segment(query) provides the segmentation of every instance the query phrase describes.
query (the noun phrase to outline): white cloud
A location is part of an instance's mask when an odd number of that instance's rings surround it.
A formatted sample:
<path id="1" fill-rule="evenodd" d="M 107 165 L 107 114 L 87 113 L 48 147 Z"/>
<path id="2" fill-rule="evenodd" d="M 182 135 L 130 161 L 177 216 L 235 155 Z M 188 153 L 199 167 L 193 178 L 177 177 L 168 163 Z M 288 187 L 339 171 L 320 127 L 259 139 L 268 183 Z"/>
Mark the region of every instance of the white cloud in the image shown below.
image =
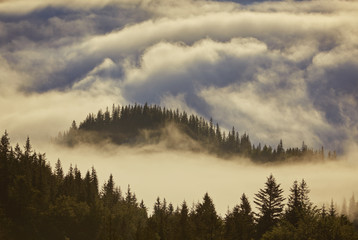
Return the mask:
<path id="1" fill-rule="evenodd" d="M 228 2 L 157 0 L 59 1 L 46 0 L 38 1 L 13 0 L 0 2 L 0 107 L 4 113 L 0 118 L 0 127 L 9 131 L 12 142 L 23 142 L 28 134 L 37 150 L 49 152 L 51 162 L 61 157 L 67 167 L 69 163 L 78 164 L 83 171 L 94 165 L 101 175 L 102 182 L 114 168 L 114 173 L 123 185 L 131 184 L 133 189 L 151 205 L 159 194 L 179 204 L 185 197 L 189 202 L 199 200 L 206 191 L 210 191 L 221 212 L 225 213 L 228 202 L 233 207 L 243 192 L 252 194 L 260 188 L 269 174 L 273 172 L 288 190 L 294 179 L 306 178 L 312 188 L 313 200 L 317 202 L 328 200 L 336 194 L 348 196 L 357 184 L 355 160 L 357 149 L 354 143 L 347 148 L 349 163 L 331 164 L 312 166 L 293 166 L 263 168 L 229 162 L 217 164 L 216 158 L 200 154 L 157 151 L 152 154 L 137 152 L 138 149 L 126 149 L 118 155 L 109 156 L 95 149 L 61 150 L 42 145 L 59 132 L 67 129 L 73 120 L 82 121 L 88 113 L 116 104 L 141 103 L 158 104 L 213 118 L 225 129 L 234 125 L 242 134 L 245 130 L 254 141 L 275 146 L 282 137 L 285 147 L 299 147 L 303 140 L 311 146 L 317 147 L 336 148 L 358 139 L 357 87 L 358 51 L 358 1 L 293 1 L 271 2 L 243 5 Z M 48 17 L 43 16 L 46 7 L 71 10 Z M 157 173 L 164 165 L 168 169 L 166 177 Z M 100 158 L 105 158 L 111 165 L 98 165 Z M 143 175 L 154 187 L 148 192 L 148 181 L 143 185 Z M 248 186 L 244 180 L 253 176 L 253 185 Z M 234 181 L 239 190 L 235 194 L 230 187 Z M 189 174 L 181 186 L 183 171 Z M 202 180 L 198 181 L 198 171 L 203 173 Z M 149 160 L 143 168 L 143 157 Z M 186 190 L 173 192 L 173 188 Z M 139 164 L 144 171 L 137 171 Z"/>
<path id="2" fill-rule="evenodd" d="M 261 166 L 249 164 L 245 159 L 235 159 L 238 161 L 221 161 L 214 156 L 201 153 L 195 153 L 184 151 L 164 151 L 158 146 L 147 146 L 143 148 L 131 148 L 110 146 L 104 149 L 99 149 L 88 146 L 84 146 L 76 148 L 61 148 L 53 147 L 47 147 L 48 159 L 53 159 L 52 166 L 59 156 L 65 170 L 72 164 L 76 164 L 83 174 L 94 165 L 100 180 L 100 187 L 108 179 L 109 175 L 113 174 L 115 182 L 124 192 L 129 184 L 139 200 L 143 199 L 150 210 L 157 197 L 164 198 L 175 205 L 180 205 L 184 199 L 190 205 L 201 200 L 206 191 L 212 197 L 217 211 L 225 217 L 228 207 L 232 208 L 239 203 L 242 193 L 246 194 L 251 202 L 256 192 L 263 187 L 267 177 L 272 173 L 284 190 L 284 197 L 288 196 L 290 188 L 295 180 L 305 179 L 311 191 L 309 197 L 319 207 L 323 204 L 329 203 L 331 199 L 339 203 L 345 197 L 350 197 L 358 182 L 356 176 L 357 164 L 353 162 L 330 162 L 318 164 L 306 164 Z M 251 208 L 256 211 L 254 203 Z"/>
<path id="3" fill-rule="evenodd" d="M 331 126 L 325 122 L 325 120 L 321 113 L 316 110 L 305 98 L 305 92 L 295 88 L 287 89 L 283 92 L 275 92 L 275 96 L 269 95 L 261 95 L 255 90 L 260 83 L 249 83 L 241 87 L 231 86 L 220 89 L 210 88 L 202 91 L 201 94 L 210 105 L 213 113 L 218 112 L 222 113 L 218 121 L 227 125 L 233 124 L 241 134 L 248 133 L 255 142 L 261 141 L 261 144 L 269 144 L 274 147 L 282 139 L 286 147 L 299 147 L 303 141 L 316 148 L 320 147 L 323 143 L 321 139 L 316 135 L 317 131 L 331 133 Z"/>
<path id="4" fill-rule="evenodd" d="M 158 103 L 168 102 L 172 105 L 184 104 L 185 109 L 213 118 L 229 128 L 234 125 L 249 132 L 251 136 L 264 142 L 286 137 L 290 143 L 307 139 L 314 145 L 326 144 L 335 145 L 349 138 L 356 138 L 357 116 L 353 110 L 357 105 L 357 96 L 354 85 L 357 62 L 358 23 L 357 19 L 358 3 L 345 1 L 266 2 L 249 5 L 241 5 L 227 2 L 203 1 L 85 1 L 79 0 L 70 4 L 66 1 L 24 1 L 17 0 L 0 2 L 0 13 L 9 16 L 14 16 L 14 20 L 1 20 L 0 34 L 8 38 L 1 48 L 3 77 L 0 84 L 7 87 L 0 90 L 16 97 L 25 96 L 19 89 L 28 93 L 36 93 L 36 97 L 43 100 L 41 92 L 61 93 L 55 89 L 60 89 L 66 98 L 84 91 L 106 99 L 117 99 L 108 96 L 119 96 L 121 102 Z M 41 21 L 26 18 L 26 14 L 34 10 L 40 10 L 46 7 L 72 9 L 72 15 L 56 15 Z M 110 21 L 92 9 L 101 10 L 105 5 L 118 10 L 118 15 L 113 14 L 110 19 L 118 19 L 106 30 Z M 230 110 L 221 107 L 226 100 L 232 102 Z M 259 108 L 264 114 L 255 114 L 254 108 Z M 331 132 L 330 127 L 340 129 L 339 133 Z M 245 106 L 236 103 L 240 101 L 248 102 Z M 93 106 L 88 112 L 96 111 Z M 36 18 L 36 11 L 31 14 Z"/>
<path id="5" fill-rule="evenodd" d="M 78 0 L 73 0 L 75 1 L 67 0 L 34 0 L 30 1 L 24 0 L 5 0 L 0 2 L 0 13 L 5 14 L 21 15 L 30 13 L 30 12 L 48 7 L 61 7 L 70 8 L 78 10 L 80 9 L 101 8 L 110 5 L 130 5 L 134 6 L 145 1 L 137 0 Z"/>

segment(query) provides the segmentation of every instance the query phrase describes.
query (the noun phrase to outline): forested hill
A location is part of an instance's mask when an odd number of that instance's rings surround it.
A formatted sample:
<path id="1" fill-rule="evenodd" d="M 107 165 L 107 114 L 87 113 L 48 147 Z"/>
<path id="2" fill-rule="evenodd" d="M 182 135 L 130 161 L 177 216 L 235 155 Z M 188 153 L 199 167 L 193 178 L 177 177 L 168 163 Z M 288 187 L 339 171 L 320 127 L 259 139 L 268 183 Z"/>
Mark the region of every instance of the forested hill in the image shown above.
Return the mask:
<path id="1" fill-rule="evenodd" d="M 214 202 L 207 192 L 202 200 L 191 207 L 185 201 L 177 207 L 163 199 L 157 198 L 150 216 L 143 201 L 139 202 L 129 187 L 125 194 L 116 185 L 112 176 L 100 187 L 95 168 L 82 175 L 79 169 L 70 167 L 66 174 L 59 159 L 52 170 L 44 154 L 36 153 L 32 148 L 29 137 L 23 149 L 17 144 L 12 148 L 6 131 L 0 140 L 0 240 L 37 240 L 41 239 L 64 240 L 197 240 L 268 240 L 287 239 L 298 240 L 302 239 L 323 240 L 358 240 L 358 225 L 357 202 L 353 199 L 350 203 L 350 212 L 346 215 L 339 215 L 332 200 L 330 207 L 317 207 L 310 201 L 308 184 L 303 180 L 299 182 L 294 181 L 288 193 L 284 193 L 281 186 L 271 174 L 263 187 L 253 196 L 253 207 L 244 193 L 237 205 L 222 217 L 217 213 Z M 233 192 L 238 190 L 233 186 Z"/>
<path id="2" fill-rule="evenodd" d="M 60 134 L 56 140 L 62 144 L 73 146 L 81 142 L 92 143 L 96 144 L 103 140 L 109 140 L 116 144 L 130 144 L 128 145 L 157 143 L 164 139 L 173 132 L 177 130 L 183 135 L 197 142 L 202 148 L 211 153 L 215 153 L 222 157 L 241 156 L 249 158 L 255 162 L 275 162 L 289 160 L 323 160 L 325 156 L 323 148 L 316 150 L 309 148 L 303 143 L 300 147 L 284 149 L 282 140 L 278 143 L 277 147 L 273 147 L 259 144 L 255 145 L 251 143 L 249 135 L 245 133 L 241 134 L 233 127 L 231 131 L 227 132 L 221 131 L 220 127 L 218 123 L 214 124 L 212 120 L 208 121 L 201 117 L 194 115 L 189 115 L 184 111 L 162 108 L 156 105 L 139 105 L 118 106 L 113 106 L 111 112 L 107 107 L 106 111 L 99 110 L 97 114 L 89 114 L 86 119 L 77 126 L 75 120 L 67 132 Z M 335 152 L 328 152 L 328 158 L 336 158 Z"/>

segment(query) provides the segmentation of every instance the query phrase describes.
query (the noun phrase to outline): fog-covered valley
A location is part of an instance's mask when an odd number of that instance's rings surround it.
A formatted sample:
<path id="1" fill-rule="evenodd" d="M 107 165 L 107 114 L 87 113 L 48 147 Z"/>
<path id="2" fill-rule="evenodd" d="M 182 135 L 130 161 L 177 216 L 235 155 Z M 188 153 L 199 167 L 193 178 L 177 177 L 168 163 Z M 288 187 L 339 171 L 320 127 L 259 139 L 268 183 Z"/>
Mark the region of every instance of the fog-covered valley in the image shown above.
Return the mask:
<path id="1" fill-rule="evenodd" d="M 150 210 L 157 197 L 164 198 L 175 206 L 180 206 L 185 199 L 190 205 L 200 201 L 207 191 L 212 197 L 219 213 L 224 216 L 228 209 L 234 207 L 239 201 L 241 194 L 245 193 L 251 201 L 260 188 L 264 188 L 264 183 L 270 174 L 274 175 L 285 191 L 285 196 L 289 195 L 289 189 L 295 180 L 305 179 L 311 191 L 309 195 L 314 204 L 321 208 L 324 203 L 328 207 L 333 199 L 340 211 L 344 197 L 348 201 L 354 193 L 358 195 L 357 188 L 358 180 L 356 176 L 358 169 L 356 161 L 357 153 L 354 149 L 346 155 L 340 157 L 336 161 L 328 160 L 324 162 L 315 162 L 263 164 L 254 164 L 248 159 L 240 158 L 224 159 L 211 154 L 190 151 L 185 147 L 174 150 L 168 149 L 164 143 L 139 147 L 129 147 L 110 144 L 99 147 L 84 144 L 71 148 L 65 147 L 50 143 L 41 143 L 37 148 L 35 142 L 33 147 L 42 151 L 46 151 L 46 155 L 53 168 L 58 158 L 61 160 L 64 171 L 68 170 L 70 165 L 78 167 L 83 174 L 93 166 L 97 170 L 101 188 L 111 173 L 124 195 L 129 184 L 139 199 L 143 199 Z"/>
<path id="2" fill-rule="evenodd" d="M 254 211 L 259 211 L 253 203 L 254 198 L 272 173 L 283 189 L 286 205 L 293 181 L 305 179 L 310 190 L 309 197 L 319 210 L 313 210 L 303 201 L 301 223 L 279 224 L 275 221 L 287 220 L 278 215 L 265 231 L 250 238 L 259 239 L 273 227 L 278 227 L 264 239 L 277 239 L 276 233 L 291 233 L 289 239 L 301 239 L 300 227 L 314 226 L 310 236 L 317 240 L 325 232 L 325 209 L 321 210 L 323 203 L 328 208 L 332 200 L 340 212 L 342 205 L 358 205 L 350 197 L 358 195 L 358 86 L 357 82 L 358 68 L 358 2 L 339 0 L 278 1 L 150 0 L 77 0 L 73 2 L 58 0 L 29 1 L 17 0 L 2 0 L 0 6 L 0 131 L 8 133 L 13 151 L 17 142 L 22 150 L 28 136 L 36 153 L 44 153 L 53 170 L 59 158 L 65 174 L 71 165 L 81 171 L 83 179 L 77 178 L 79 186 L 84 181 L 96 185 L 93 176 L 85 178 L 86 171 L 93 167 L 97 170 L 100 192 L 91 190 L 96 203 L 85 203 L 78 192 L 61 192 L 67 183 L 61 175 L 51 173 L 41 157 L 17 150 L 14 155 L 4 136 L 0 151 L 0 190 L 6 194 L 0 194 L 0 239 L 22 239 L 29 236 L 46 239 L 54 237 L 48 231 L 57 231 L 59 239 L 89 239 L 75 234 L 81 233 L 96 236 L 86 229 L 97 229 L 97 239 L 108 239 L 113 229 L 108 230 L 107 217 L 111 218 L 112 205 L 108 203 L 108 178 L 112 173 L 116 186 L 120 187 L 123 197 L 129 184 L 139 200 L 143 199 L 151 215 L 157 196 L 181 208 L 184 199 L 192 209 L 194 218 L 205 193 L 210 195 L 223 221 L 228 210 L 239 204 L 242 193 L 246 193 Z M 208 122 L 218 123 L 228 139 L 233 125 L 239 136 L 250 136 L 251 143 L 263 150 L 265 145 L 271 146 L 270 154 L 286 161 L 272 161 L 264 155 L 255 159 L 248 153 L 222 155 L 224 148 L 210 149 L 211 144 L 203 145 L 167 125 L 162 137 L 152 142 L 116 145 L 111 142 L 98 141 L 95 135 L 91 136 L 92 144 L 82 142 L 71 147 L 55 144 L 58 134 L 67 132 L 73 120 L 80 124 L 91 113 L 114 106 L 141 105 L 147 104 L 195 115 Z M 333 216 L 330 227 L 341 230 L 337 239 L 358 239 L 357 225 L 331 212 Z M 133 226 L 126 237 L 122 226 L 117 239 L 158 239 L 158 231 L 149 224 L 145 231 Z M 304 153 L 305 145 L 317 157 L 297 161 L 286 156 Z M 134 209 L 146 224 L 154 219 L 143 217 L 143 209 L 135 205 Z M 80 214 L 72 218 L 74 213 L 88 212 L 98 212 L 97 219 L 89 214 L 85 218 Z M 276 154 L 275 150 L 281 140 L 280 154 L 285 149 L 291 149 L 287 155 Z M 81 226 L 89 219 L 96 219 L 96 227 Z M 123 210 L 124 199 L 118 198 L 115 206 Z M 118 210 L 117 220 L 127 215 Z M 71 221 L 60 215 L 70 209 L 67 216 Z M 141 129 L 144 137 L 151 133 Z M 84 227 L 82 232 L 71 226 Z M 205 239 L 196 231 L 197 239 Z M 60 193 L 46 191 L 52 188 Z M 55 184 L 47 179 L 57 179 Z M 30 154 L 35 161 L 28 161 Z"/>

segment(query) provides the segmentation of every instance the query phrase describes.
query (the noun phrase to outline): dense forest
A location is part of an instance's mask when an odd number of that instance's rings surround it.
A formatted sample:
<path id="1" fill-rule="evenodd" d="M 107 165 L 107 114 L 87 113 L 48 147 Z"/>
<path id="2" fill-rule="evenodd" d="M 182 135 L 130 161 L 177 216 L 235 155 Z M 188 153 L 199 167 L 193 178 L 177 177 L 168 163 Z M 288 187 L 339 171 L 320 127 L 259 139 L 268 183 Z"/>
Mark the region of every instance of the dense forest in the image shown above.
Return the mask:
<path id="1" fill-rule="evenodd" d="M 94 167 L 83 176 L 79 170 L 71 166 L 65 174 L 59 159 L 52 170 L 44 155 L 33 151 L 29 137 L 22 149 L 17 143 L 13 148 L 6 130 L 1 138 L 0 149 L 0 239 L 32 239 L 37 240 L 46 239 L 63 240 L 67 239 L 138 240 L 246 240 L 254 239 L 271 240 L 289 239 L 294 240 L 308 239 L 315 240 L 358 240 L 358 202 L 349 203 L 355 207 L 348 215 L 352 218 L 338 214 L 333 202 L 328 206 L 317 207 L 310 201 L 308 184 L 303 180 L 293 182 L 286 199 L 280 185 L 271 174 L 267 180 L 251 201 L 243 194 L 235 207 L 223 216 L 218 215 L 211 197 L 205 192 L 202 201 L 190 206 L 184 201 L 179 207 L 159 198 L 154 204 L 153 212 L 149 214 L 143 201 L 139 202 L 130 188 L 124 193 L 116 186 L 111 175 L 100 189 L 96 172 Z M 250 202 L 254 203 L 256 211 L 252 207 Z M 87 125 L 84 121 L 82 128 Z M 108 118 L 109 122 L 115 120 Z"/>
<path id="2" fill-rule="evenodd" d="M 305 160 L 322 160 L 325 158 L 324 147 L 318 150 L 314 150 L 310 148 L 303 142 L 301 147 L 284 149 L 282 139 L 276 147 L 258 144 L 252 144 L 247 133 L 240 134 L 233 126 L 230 132 L 221 131 L 220 127 L 218 123 L 214 124 L 211 118 L 209 122 L 203 118 L 193 115 L 189 115 L 184 111 L 174 110 L 158 107 L 160 106 L 136 105 L 118 106 L 113 105 L 111 113 L 107 108 L 105 112 L 99 110 L 97 114 L 89 114 L 86 119 L 77 126 L 75 120 L 67 132 L 59 135 L 56 141 L 70 146 L 74 146 L 80 142 L 93 143 L 97 143 L 103 140 L 109 140 L 114 143 L 119 144 L 128 144 L 132 145 L 136 144 L 157 143 L 170 133 L 174 128 L 199 143 L 204 150 L 218 155 L 222 157 L 239 156 L 250 158 L 254 162 L 260 163 Z M 327 155 L 328 159 L 335 159 L 336 155 L 335 151 L 329 151 Z M 162 130 L 167 128 L 167 132 Z"/>

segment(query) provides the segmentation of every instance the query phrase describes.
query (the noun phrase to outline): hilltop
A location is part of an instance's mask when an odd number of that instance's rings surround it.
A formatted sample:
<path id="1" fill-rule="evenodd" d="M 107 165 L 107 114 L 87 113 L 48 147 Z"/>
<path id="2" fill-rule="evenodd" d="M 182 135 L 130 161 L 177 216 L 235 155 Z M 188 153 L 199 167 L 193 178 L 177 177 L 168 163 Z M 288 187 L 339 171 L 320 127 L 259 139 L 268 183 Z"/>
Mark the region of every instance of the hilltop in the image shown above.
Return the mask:
<path id="1" fill-rule="evenodd" d="M 118 106 L 112 106 L 111 113 L 108 108 L 104 111 L 100 110 L 95 114 L 91 113 L 78 126 L 74 120 L 68 131 L 59 134 L 56 142 L 72 147 L 81 143 L 99 144 L 105 140 L 118 145 L 136 145 L 155 144 L 166 140 L 168 148 L 178 148 L 178 141 L 188 141 L 198 143 L 196 144 L 190 144 L 192 150 L 203 150 L 225 158 L 235 156 L 246 157 L 257 163 L 278 162 L 290 160 L 324 160 L 325 156 L 324 149 L 315 150 L 302 143 L 301 147 L 284 149 L 282 140 L 274 147 L 259 143 L 256 145 L 251 142 L 249 134 L 245 133 L 241 134 L 232 127 L 232 130 L 228 132 L 222 131 L 218 123 L 214 124 L 212 118 L 208 121 L 202 117 L 192 114 L 190 115 L 183 111 L 168 109 L 155 105 L 136 105 Z M 336 159 L 336 152 L 328 152 L 328 159 Z M 178 136 L 178 132 L 180 136 L 174 143 L 170 141 Z"/>

